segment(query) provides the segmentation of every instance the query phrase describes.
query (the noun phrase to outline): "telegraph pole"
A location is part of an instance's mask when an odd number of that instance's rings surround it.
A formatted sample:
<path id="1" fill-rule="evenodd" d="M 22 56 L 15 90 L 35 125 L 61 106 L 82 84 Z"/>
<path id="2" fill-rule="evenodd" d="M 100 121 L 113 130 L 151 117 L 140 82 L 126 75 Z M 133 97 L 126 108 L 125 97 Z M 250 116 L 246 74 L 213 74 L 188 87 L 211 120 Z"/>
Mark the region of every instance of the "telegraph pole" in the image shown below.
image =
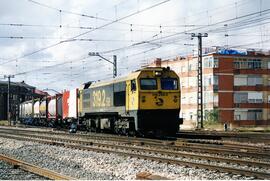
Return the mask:
<path id="1" fill-rule="evenodd" d="M 113 55 L 113 77 L 114 79 L 117 75 L 117 56 L 115 55 Z"/>
<path id="2" fill-rule="evenodd" d="M 13 75 L 4 75 L 4 79 L 7 78 L 8 78 L 8 85 L 7 90 L 8 88 L 7 93 L 7 117 L 10 127 L 11 125 L 11 121 L 10 117 L 11 113 L 10 108 L 10 79 L 16 77 Z"/>
<path id="3" fill-rule="evenodd" d="M 102 56 L 97 52 L 89 52 L 88 55 L 91 56 L 97 56 L 110 63 L 113 65 L 113 78 L 117 77 L 117 56 L 115 55 L 113 55 L 113 61 L 111 61 L 106 58 Z"/>
<path id="4" fill-rule="evenodd" d="M 197 86 L 198 84 L 197 93 L 197 127 L 198 129 L 202 129 L 203 127 L 203 87 L 202 66 L 202 37 L 208 37 L 208 35 L 207 33 L 201 34 L 203 33 L 197 33 L 199 34 L 192 33 L 191 36 L 192 38 L 197 37 L 198 39 L 198 61 L 197 78 Z"/>

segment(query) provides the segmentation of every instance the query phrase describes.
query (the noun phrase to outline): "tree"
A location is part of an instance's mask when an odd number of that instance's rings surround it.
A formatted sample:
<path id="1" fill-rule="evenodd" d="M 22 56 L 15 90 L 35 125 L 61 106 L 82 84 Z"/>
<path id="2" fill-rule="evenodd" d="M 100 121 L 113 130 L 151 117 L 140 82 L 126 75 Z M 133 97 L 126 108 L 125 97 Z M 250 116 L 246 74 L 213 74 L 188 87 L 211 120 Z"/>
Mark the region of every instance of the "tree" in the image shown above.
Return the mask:
<path id="1" fill-rule="evenodd" d="M 205 123 L 208 125 L 214 124 L 218 123 L 218 110 L 219 109 L 215 108 L 211 110 L 206 110 L 205 113 Z"/>

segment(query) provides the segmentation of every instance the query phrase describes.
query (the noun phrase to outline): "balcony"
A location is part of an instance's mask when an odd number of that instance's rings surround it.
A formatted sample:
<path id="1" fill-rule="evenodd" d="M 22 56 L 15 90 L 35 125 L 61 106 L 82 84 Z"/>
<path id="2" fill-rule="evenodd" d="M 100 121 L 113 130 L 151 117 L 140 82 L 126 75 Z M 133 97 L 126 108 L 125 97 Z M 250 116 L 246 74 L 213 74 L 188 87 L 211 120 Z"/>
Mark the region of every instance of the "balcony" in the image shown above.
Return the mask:
<path id="1" fill-rule="evenodd" d="M 234 103 L 234 108 L 268 108 L 269 107 L 268 103 Z"/>
<path id="2" fill-rule="evenodd" d="M 255 85 L 255 90 L 258 91 L 262 91 L 264 86 L 265 85 L 260 84 L 256 84 L 258 85 Z"/>
<path id="3" fill-rule="evenodd" d="M 269 121 L 267 120 L 240 120 L 234 119 L 234 120 L 233 124 L 239 126 L 245 126 L 254 125 L 252 126 L 257 125 L 269 125 Z"/>
<path id="4" fill-rule="evenodd" d="M 213 87 L 214 92 L 217 92 L 219 90 L 219 86 L 214 84 Z"/>
<path id="5" fill-rule="evenodd" d="M 234 86 L 233 89 L 235 91 L 270 91 L 270 86 L 268 85 L 256 84 L 258 85 L 248 85 Z"/>

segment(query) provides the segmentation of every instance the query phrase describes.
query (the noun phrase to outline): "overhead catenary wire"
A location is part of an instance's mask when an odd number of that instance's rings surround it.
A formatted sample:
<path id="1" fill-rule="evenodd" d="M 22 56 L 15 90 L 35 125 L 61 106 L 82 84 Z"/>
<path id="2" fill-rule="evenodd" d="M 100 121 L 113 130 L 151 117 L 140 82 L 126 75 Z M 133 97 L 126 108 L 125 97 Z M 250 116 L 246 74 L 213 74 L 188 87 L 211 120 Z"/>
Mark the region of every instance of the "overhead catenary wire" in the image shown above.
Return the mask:
<path id="1" fill-rule="evenodd" d="M 62 25 L 57 25 L 41 24 L 32 24 L 16 23 L 0 23 L 0 26 L 5 26 L 20 27 L 32 27 L 47 28 L 45 27 L 52 28 L 65 28 L 80 29 L 93 29 L 93 27 L 82 26 L 78 26 Z"/>
<path id="2" fill-rule="evenodd" d="M 56 42 L 58 43 L 52 44 L 50 45 L 37 50 L 30 53 L 25 54 L 19 57 L 11 59 L 7 61 L 0 64 L 1 65 L 3 65 L 17 60 L 25 57 L 30 56 L 37 53 L 48 49 L 54 47 L 58 45 L 69 41 L 70 40 L 75 39 L 79 37 L 87 34 L 94 31 L 99 29 L 110 25 L 127 18 L 131 17 L 135 15 L 151 9 L 161 5 L 170 1 L 171 0 L 165 0 L 158 3 L 155 3 L 155 4 L 138 11 L 132 13 L 128 15 L 122 17 L 118 19 L 102 25 L 97 27 L 93 29 L 79 34 L 68 39 L 66 39 L 62 41 Z"/>
<path id="3" fill-rule="evenodd" d="M 239 16 L 235 18 L 231 18 L 214 23 L 206 27 L 208 28 L 217 25 L 232 21 L 234 21 L 240 19 L 246 18 L 252 16 L 264 13 L 270 13 L 270 9 L 266 9 L 266 10 L 256 12 L 247 14 L 245 15 Z M 150 39 L 145 41 L 136 42 L 136 44 L 147 42 L 155 42 L 159 40 L 165 40 L 163 39 L 174 37 L 181 34 L 186 34 L 184 33 L 196 31 L 203 29 L 204 28 L 195 28 L 193 29 L 187 30 L 171 34 L 166 36 L 160 37 L 154 39 Z M 134 44 L 122 47 L 109 50 L 108 50 L 101 53 L 107 54 L 105 53 L 110 53 L 118 51 L 125 49 L 131 48 L 135 43 Z M 208 32 L 210 31 L 205 31 Z"/>
<path id="4" fill-rule="evenodd" d="M 150 51 L 152 50 L 151 48 Z M 141 52 L 144 53 L 146 52 Z M 153 48 L 153 50 L 154 50 L 154 49 Z"/>
<path id="5" fill-rule="evenodd" d="M 68 60 L 63 61 L 65 62 L 61 62 L 56 64 L 50 65 L 43 67 L 35 69 L 25 71 L 14 74 L 17 76 L 23 75 L 33 72 L 38 71 L 42 71 L 40 70 L 47 69 L 45 70 L 52 68 L 58 67 L 69 63 L 72 61 L 77 61 L 84 60 L 90 57 L 88 56 L 81 56 L 81 57 L 66 61 Z"/>
<path id="6" fill-rule="evenodd" d="M 49 5 L 32 0 L 28 0 L 28 1 L 37 5 L 51 9 L 62 13 L 70 14 L 74 15 L 88 18 L 101 20 L 104 21 L 114 21 L 114 20 L 106 18 L 96 16 L 85 14 L 75 12 L 62 9 L 57 8 Z M 131 23 L 129 22 L 117 21 L 117 23 L 129 25 L 132 24 L 135 26 L 150 27 L 160 27 L 160 25 L 142 24 Z M 162 27 L 187 27 L 204 26 L 208 26 L 206 25 L 200 25 L 188 24 L 186 25 L 180 24 L 176 25 L 162 25 Z M 141 10 L 136 10 L 139 11 Z"/>
<path id="7" fill-rule="evenodd" d="M 155 49 L 154 48 L 150 46 L 153 46 L 148 43 L 144 43 L 138 46 L 134 46 L 130 47 L 133 48 L 137 50 L 137 48 L 139 49 L 143 48 L 144 45 L 143 44 L 148 44 L 144 47 L 146 47 L 146 50 L 148 50 L 148 46 L 150 48 L 149 51 L 149 54 L 148 53 L 148 52 L 145 53 L 141 53 L 143 54 L 147 54 L 146 53 L 148 54 L 146 55 L 150 55 L 151 49 Z M 171 42 L 179 39 L 180 42 L 183 38 L 181 36 L 180 39 L 178 34 L 177 36 L 175 36 L 169 39 L 170 38 L 166 39 L 167 40 L 166 41 L 162 41 L 162 47 L 163 45 L 162 49 L 164 46 L 164 45 L 169 43 L 169 41 Z M 200 27 L 203 28 L 208 29 L 214 33 L 218 33 L 218 30 L 215 30 L 216 27 L 217 29 L 216 25 L 214 26 Z M 233 30 L 233 27 L 236 31 L 237 29 L 235 25 L 235 27 L 231 26 L 231 29 L 228 30 Z M 153 50 L 153 54 L 151 56 L 147 56 L 149 57 L 154 56 L 154 53 L 158 52 Z M 245 24 L 239 24 L 240 26 L 238 27 L 243 27 L 244 25 Z M 225 35 L 221 35 L 220 33 L 220 38 L 221 38 Z M 251 25 L 256 23 L 254 23 L 250 21 Z M 249 25 L 245 25 L 245 28 L 247 26 Z M 189 29 L 188 29 L 185 31 L 189 31 Z M 221 23 L 220 26 L 223 26 Z M 146 41 L 142 40 L 145 42 L 148 42 Z M 211 25 L 211 24 L 212 23 L 208 24 Z M 189 28 L 194 28 L 192 27 L 191 27 Z M 161 40 L 165 40 L 165 39 L 163 39 Z M 136 43 L 135 41 L 134 44 Z M 162 27 L 164 27 L 163 25 Z M 177 31 L 176 33 L 178 33 Z M 153 40 L 152 38 L 151 40 Z M 138 42 L 140 42 L 139 40 Z"/>
<path id="8" fill-rule="evenodd" d="M 104 18 L 91 15 L 84 14 L 70 11 L 61 9 L 51 6 L 50 6 L 46 4 L 41 3 L 33 0 L 27 0 L 30 2 L 40 6 L 45 7 L 50 9 L 55 10 L 62 13 L 72 14 L 78 16 L 86 17 L 88 18 L 97 19 L 105 21 L 112 21 L 112 20 Z"/>
<path id="9" fill-rule="evenodd" d="M 44 40 L 58 40 L 62 38 L 56 37 L 32 37 L 28 36 L 30 37 L 24 36 L 0 36 L 0 39 L 28 39 L 33 40 L 31 39 Z M 112 39 L 96 39 L 80 38 L 81 39 L 77 38 L 75 39 L 69 40 L 71 41 L 85 41 L 90 42 L 88 41 L 99 42 L 132 42 L 132 40 L 128 40 Z"/>

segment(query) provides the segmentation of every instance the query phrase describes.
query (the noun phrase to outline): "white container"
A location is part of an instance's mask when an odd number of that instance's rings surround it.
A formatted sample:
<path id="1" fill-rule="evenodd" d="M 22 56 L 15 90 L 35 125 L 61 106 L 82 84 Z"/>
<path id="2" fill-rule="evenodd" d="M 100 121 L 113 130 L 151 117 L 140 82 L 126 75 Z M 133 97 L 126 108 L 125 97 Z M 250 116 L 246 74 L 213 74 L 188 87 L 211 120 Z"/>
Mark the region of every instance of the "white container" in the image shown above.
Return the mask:
<path id="1" fill-rule="evenodd" d="M 50 100 L 48 104 L 48 113 L 51 118 L 53 115 L 53 117 L 56 116 L 56 99 L 54 98 Z"/>
<path id="2" fill-rule="evenodd" d="M 26 103 L 25 108 L 26 116 L 31 116 L 33 112 L 32 102 L 28 102 L 30 103 Z"/>
<path id="3" fill-rule="evenodd" d="M 40 112 L 39 113 L 40 109 L 40 102 L 38 101 L 37 100 L 34 104 L 34 117 L 38 117 Z"/>

